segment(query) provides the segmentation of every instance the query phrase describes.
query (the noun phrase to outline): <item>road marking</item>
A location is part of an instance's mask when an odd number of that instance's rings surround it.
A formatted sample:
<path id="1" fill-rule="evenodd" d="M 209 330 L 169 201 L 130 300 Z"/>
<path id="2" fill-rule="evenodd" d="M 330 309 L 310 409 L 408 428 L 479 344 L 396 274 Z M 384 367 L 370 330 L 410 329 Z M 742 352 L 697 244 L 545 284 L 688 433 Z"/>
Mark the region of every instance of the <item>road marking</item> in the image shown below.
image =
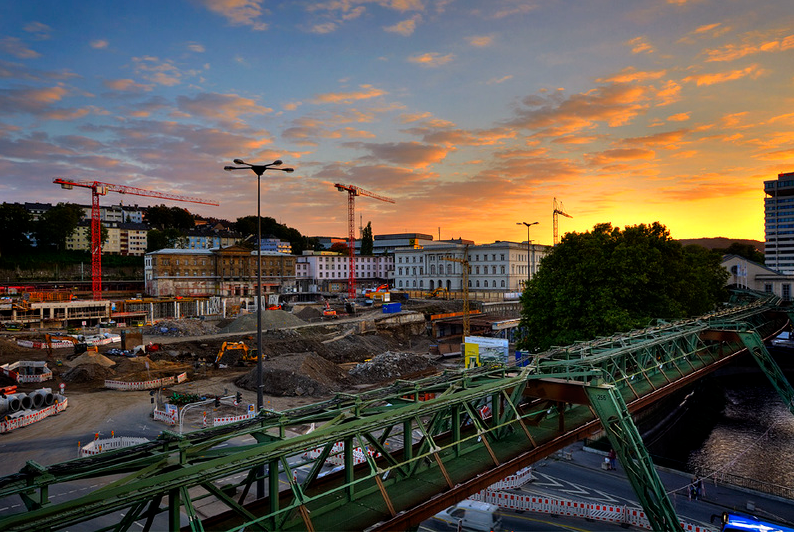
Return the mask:
<path id="1" fill-rule="evenodd" d="M 252 437 L 250 437 L 242 440 L 243 443 L 251 441 L 256 441 L 256 439 Z"/>

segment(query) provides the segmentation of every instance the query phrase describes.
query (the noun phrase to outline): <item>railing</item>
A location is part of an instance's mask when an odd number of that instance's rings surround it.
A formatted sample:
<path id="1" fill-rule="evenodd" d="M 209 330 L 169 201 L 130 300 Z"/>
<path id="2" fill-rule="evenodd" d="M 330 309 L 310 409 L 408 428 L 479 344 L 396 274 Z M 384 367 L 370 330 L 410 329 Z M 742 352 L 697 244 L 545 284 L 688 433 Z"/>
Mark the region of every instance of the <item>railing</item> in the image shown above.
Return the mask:
<path id="1" fill-rule="evenodd" d="M 713 481 L 714 485 L 723 484 L 729 484 L 735 486 L 785 498 L 785 499 L 794 500 L 794 488 L 784 486 L 770 482 L 758 480 L 743 476 L 725 472 L 716 473 L 705 470 L 696 470 L 695 474 L 699 477 Z"/>

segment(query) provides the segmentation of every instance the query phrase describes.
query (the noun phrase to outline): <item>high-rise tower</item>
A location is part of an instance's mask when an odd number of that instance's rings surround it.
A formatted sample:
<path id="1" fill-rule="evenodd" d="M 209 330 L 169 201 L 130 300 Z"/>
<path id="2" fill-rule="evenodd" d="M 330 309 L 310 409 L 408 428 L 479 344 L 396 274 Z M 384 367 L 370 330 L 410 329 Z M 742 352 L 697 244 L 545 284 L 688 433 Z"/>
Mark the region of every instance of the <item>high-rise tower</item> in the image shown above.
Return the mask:
<path id="1" fill-rule="evenodd" d="M 777 180 L 764 181 L 765 201 L 765 263 L 767 267 L 785 274 L 794 274 L 794 172 L 780 173 Z"/>

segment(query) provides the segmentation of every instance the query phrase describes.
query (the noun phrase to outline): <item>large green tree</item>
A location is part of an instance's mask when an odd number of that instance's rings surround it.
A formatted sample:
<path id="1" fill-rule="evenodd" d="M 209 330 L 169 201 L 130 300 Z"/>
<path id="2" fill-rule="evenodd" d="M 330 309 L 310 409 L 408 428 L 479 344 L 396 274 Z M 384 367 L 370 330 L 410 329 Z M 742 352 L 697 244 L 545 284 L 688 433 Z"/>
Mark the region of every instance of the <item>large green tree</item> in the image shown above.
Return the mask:
<path id="1" fill-rule="evenodd" d="M 30 249 L 30 242 L 28 235 L 33 229 L 32 218 L 28 212 L 22 204 L 11 204 L 3 202 L 0 206 L 0 256 L 13 256 L 25 253 Z"/>
<path id="2" fill-rule="evenodd" d="M 367 225 L 362 231 L 360 254 L 364 256 L 372 255 L 374 248 L 374 242 L 370 220 Z"/>
<path id="3" fill-rule="evenodd" d="M 669 232 L 661 223 L 614 229 L 609 223 L 597 224 L 590 233 L 567 233 L 560 243 L 540 263 L 540 268 L 521 296 L 522 315 L 521 324 L 526 335 L 518 346 L 531 351 L 544 350 L 555 345 L 563 345 L 647 326 L 653 318 L 674 319 L 705 314 L 725 299 L 727 272 L 720 264 L 721 255 L 696 245 L 684 247 L 670 238 Z"/>
<path id="4" fill-rule="evenodd" d="M 82 207 L 76 204 L 68 203 L 60 203 L 47 210 L 34 225 L 34 232 L 38 248 L 43 251 L 50 250 L 56 250 L 60 251 L 65 249 L 65 240 L 74 232 L 84 215 L 84 211 Z"/>
<path id="5" fill-rule="evenodd" d="M 279 223 L 273 217 L 261 217 L 261 224 L 262 236 L 272 235 L 284 241 L 288 241 L 291 245 L 293 254 L 300 255 L 305 250 L 311 250 L 315 249 L 317 242 L 302 235 L 298 230 Z M 236 219 L 235 229 L 245 237 L 257 235 L 257 218 L 254 216 L 247 216 Z"/>
<path id="6" fill-rule="evenodd" d="M 160 205 L 147 208 L 144 217 L 144 221 L 152 228 L 160 230 L 174 229 L 185 230 L 193 229 L 195 223 L 193 215 L 185 209 L 177 206 L 170 206 Z"/>

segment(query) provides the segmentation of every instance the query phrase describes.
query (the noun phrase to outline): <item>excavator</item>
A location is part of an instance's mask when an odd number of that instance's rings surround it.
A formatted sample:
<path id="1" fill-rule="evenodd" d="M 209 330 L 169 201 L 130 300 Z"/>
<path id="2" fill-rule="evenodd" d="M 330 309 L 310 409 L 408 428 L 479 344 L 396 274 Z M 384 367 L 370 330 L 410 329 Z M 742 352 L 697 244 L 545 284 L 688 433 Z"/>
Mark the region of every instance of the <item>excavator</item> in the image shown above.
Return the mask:
<path id="1" fill-rule="evenodd" d="M 69 341 L 73 343 L 74 347 L 74 354 L 78 355 L 86 352 L 88 348 L 86 343 L 82 342 L 73 336 L 45 334 L 45 340 L 48 358 L 52 358 L 52 341 L 57 340 Z"/>
<path id="2" fill-rule="evenodd" d="M 243 354 L 240 361 L 245 362 L 256 362 L 257 356 L 255 349 L 250 349 L 245 342 L 240 341 L 238 342 L 223 342 L 214 362 L 216 369 L 219 365 L 221 360 L 227 351 L 236 350 L 242 350 Z"/>
<path id="3" fill-rule="evenodd" d="M 323 310 L 323 316 L 330 317 L 334 317 L 337 315 L 336 311 L 331 308 L 330 304 L 327 299 L 324 299 L 325 308 Z"/>
<path id="4" fill-rule="evenodd" d="M 425 294 L 425 298 L 440 298 L 449 299 L 449 293 L 448 289 L 442 286 L 440 286 L 435 289 Z"/>

